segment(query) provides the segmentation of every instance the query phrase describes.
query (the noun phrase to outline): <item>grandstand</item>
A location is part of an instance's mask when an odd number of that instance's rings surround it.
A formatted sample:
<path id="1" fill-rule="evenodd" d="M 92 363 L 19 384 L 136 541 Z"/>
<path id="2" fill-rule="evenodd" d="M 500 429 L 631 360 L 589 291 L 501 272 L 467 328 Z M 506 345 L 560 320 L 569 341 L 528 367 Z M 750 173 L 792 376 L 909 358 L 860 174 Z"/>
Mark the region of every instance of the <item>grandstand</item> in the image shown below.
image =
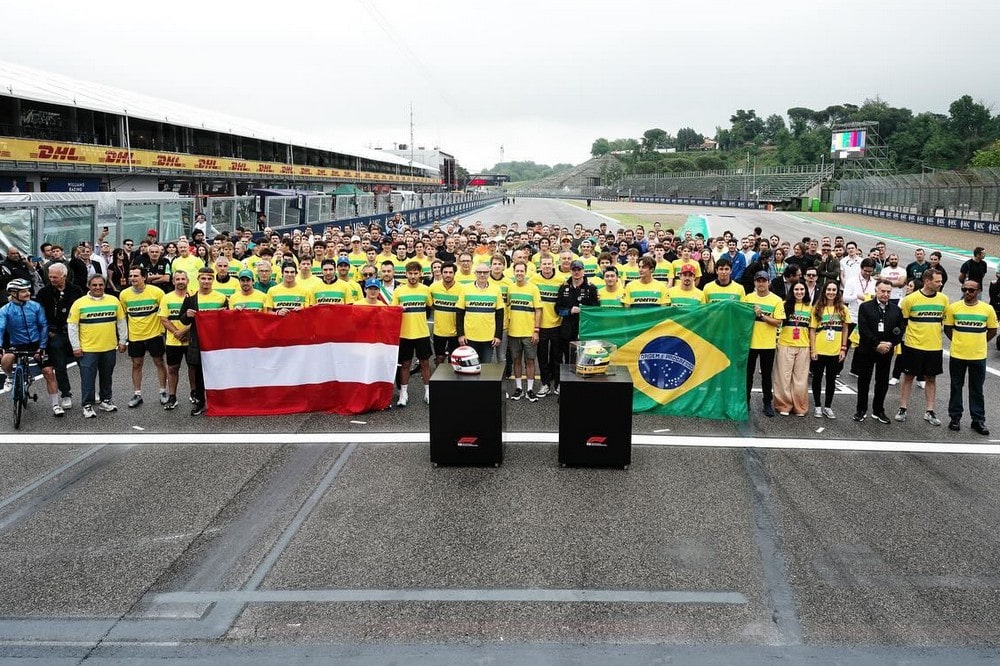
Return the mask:
<path id="1" fill-rule="evenodd" d="M 587 189 L 601 186 L 605 166 L 618 164 L 618 159 L 611 155 L 604 155 L 589 160 L 566 171 L 543 178 L 533 183 L 529 187 L 518 190 L 519 194 L 557 194 L 580 195 Z"/>
<path id="2" fill-rule="evenodd" d="M 832 178 L 834 170 L 832 164 L 785 167 L 770 167 L 751 170 L 743 169 L 625 176 L 616 187 L 617 193 L 633 196 L 661 196 L 681 198 L 706 198 L 720 200 L 754 200 L 771 203 L 780 203 L 806 196 L 818 197 L 821 185 Z"/>

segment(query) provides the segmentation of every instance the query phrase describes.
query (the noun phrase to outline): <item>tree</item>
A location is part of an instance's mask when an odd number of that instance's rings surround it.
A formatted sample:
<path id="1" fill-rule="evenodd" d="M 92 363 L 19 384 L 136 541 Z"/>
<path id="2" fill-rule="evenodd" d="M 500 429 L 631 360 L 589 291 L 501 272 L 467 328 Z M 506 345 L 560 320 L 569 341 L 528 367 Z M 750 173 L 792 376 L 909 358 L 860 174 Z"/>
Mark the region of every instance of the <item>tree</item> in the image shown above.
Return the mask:
<path id="1" fill-rule="evenodd" d="M 742 146 L 742 145 L 753 142 L 764 130 L 764 121 L 758 117 L 753 109 L 746 111 L 740 108 L 730 119 L 732 126 L 731 130 L 734 147 Z"/>
<path id="2" fill-rule="evenodd" d="M 733 137 L 731 131 L 717 126 L 714 140 L 718 143 L 718 148 L 722 150 L 730 150 L 733 146 Z"/>
<path id="3" fill-rule="evenodd" d="M 698 170 L 697 164 L 693 160 L 682 157 L 665 161 L 661 169 L 664 172 L 679 172 L 694 171 Z"/>
<path id="4" fill-rule="evenodd" d="M 792 135 L 797 138 L 810 129 L 814 123 L 815 112 L 811 109 L 804 107 L 794 107 L 787 110 L 787 114 L 790 121 Z"/>
<path id="5" fill-rule="evenodd" d="M 689 127 L 685 127 L 678 130 L 676 140 L 677 148 L 682 151 L 691 149 L 700 145 L 704 142 L 704 136 Z"/>
<path id="6" fill-rule="evenodd" d="M 597 157 L 611 153 L 611 147 L 610 143 L 607 139 L 602 137 L 595 140 L 592 145 L 590 153 L 593 157 Z"/>
<path id="7" fill-rule="evenodd" d="M 715 155 L 701 155 L 694 160 L 698 170 L 706 171 L 713 170 L 722 170 L 726 168 L 726 164 L 724 160 Z"/>
<path id="8" fill-rule="evenodd" d="M 636 139 L 630 138 L 620 138 L 611 141 L 610 144 L 611 151 L 617 152 L 620 151 L 626 151 L 633 152 L 639 149 L 640 145 Z"/>
<path id="9" fill-rule="evenodd" d="M 972 160 L 972 166 L 977 168 L 990 167 L 1000 167 L 1000 140 L 998 140 L 987 147 L 976 152 Z"/>
<path id="10" fill-rule="evenodd" d="M 778 114 L 770 114 L 765 121 L 763 136 L 766 142 L 770 144 L 775 143 L 778 133 L 786 129 L 784 118 Z"/>
<path id="11" fill-rule="evenodd" d="M 643 152 L 649 153 L 654 152 L 658 149 L 668 148 L 669 135 L 665 130 L 658 128 L 645 130 L 641 143 Z"/>
<path id="12" fill-rule="evenodd" d="M 963 141 L 974 141 L 991 135 L 993 131 L 993 125 L 990 111 L 983 104 L 974 102 L 970 95 L 965 95 L 952 103 L 949 108 L 950 120 L 949 124 L 953 132 Z"/>

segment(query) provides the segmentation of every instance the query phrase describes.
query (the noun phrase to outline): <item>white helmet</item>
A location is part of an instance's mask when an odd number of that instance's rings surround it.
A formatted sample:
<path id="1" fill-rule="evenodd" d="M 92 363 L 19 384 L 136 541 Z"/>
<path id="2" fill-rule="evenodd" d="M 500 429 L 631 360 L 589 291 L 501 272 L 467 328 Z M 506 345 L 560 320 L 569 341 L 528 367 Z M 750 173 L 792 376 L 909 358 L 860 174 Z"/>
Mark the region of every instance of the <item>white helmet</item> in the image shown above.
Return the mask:
<path id="1" fill-rule="evenodd" d="M 479 356 L 476 350 L 472 346 L 458 346 L 452 353 L 450 357 L 450 361 L 453 368 L 456 373 L 469 374 L 479 374 L 481 371 L 481 366 Z"/>

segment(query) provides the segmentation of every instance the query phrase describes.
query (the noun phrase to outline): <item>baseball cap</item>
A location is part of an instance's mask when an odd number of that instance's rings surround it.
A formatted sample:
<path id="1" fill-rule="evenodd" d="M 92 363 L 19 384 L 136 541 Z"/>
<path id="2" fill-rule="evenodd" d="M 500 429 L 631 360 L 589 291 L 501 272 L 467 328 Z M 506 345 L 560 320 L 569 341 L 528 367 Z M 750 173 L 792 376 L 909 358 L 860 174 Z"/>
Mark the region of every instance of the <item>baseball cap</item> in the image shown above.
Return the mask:
<path id="1" fill-rule="evenodd" d="M 350 260 L 346 257 L 339 257 L 336 263 L 338 266 L 346 264 L 346 265 L 350 265 Z"/>
<path id="2" fill-rule="evenodd" d="M 379 288 L 379 282 L 373 278 L 365 281 L 364 285 L 366 289 L 371 288 Z"/>
<path id="3" fill-rule="evenodd" d="M 245 278 L 250 279 L 254 279 L 254 275 L 252 271 L 245 269 L 238 272 L 238 279 L 241 279 Z"/>
<path id="4" fill-rule="evenodd" d="M 758 271 L 754 276 L 754 280 L 758 280 L 761 279 L 768 280 L 770 279 L 769 274 L 765 271 Z"/>
<path id="5" fill-rule="evenodd" d="M 361 238 L 359 236 L 355 235 L 351 237 L 350 241 L 353 242 L 361 242 Z"/>
<path id="6" fill-rule="evenodd" d="M 573 260 L 570 265 L 570 269 L 584 269 L 584 265 L 583 262 L 578 260 Z"/>
<path id="7" fill-rule="evenodd" d="M 155 229 L 150 229 L 147 231 L 147 235 L 150 236 L 156 237 L 157 235 L 157 233 Z"/>
<path id="8" fill-rule="evenodd" d="M 679 273 L 682 274 L 688 273 L 686 274 L 696 275 L 697 273 L 694 266 L 690 264 L 686 264 L 681 267 Z"/>

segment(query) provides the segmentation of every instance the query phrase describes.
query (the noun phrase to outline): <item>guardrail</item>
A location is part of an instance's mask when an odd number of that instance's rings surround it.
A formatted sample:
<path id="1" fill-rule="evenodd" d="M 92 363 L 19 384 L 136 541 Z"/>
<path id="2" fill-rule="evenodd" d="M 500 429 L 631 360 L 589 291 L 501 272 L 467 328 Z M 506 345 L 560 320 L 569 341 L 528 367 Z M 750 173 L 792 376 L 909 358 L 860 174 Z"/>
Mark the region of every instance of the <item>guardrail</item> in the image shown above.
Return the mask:
<path id="1" fill-rule="evenodd" d="M 855 206 L 838 205 L 834 206 L 834 212 L 853 213 L 883 219 L 906 222 L 951 229 L 993 234 L 1000 234 L 1000 221 L 990 221 L 974 220 L 952 217 L 925 215 L 914 213 Z"/>
<path id="2" fill-rule="evenodd" d="M 742 200 L 701 198 L 673 197 L 646 195 L 634 195 L 627 197 L 621 197 L 622 200 L 626 199 L 631 202 L 718 207 L 729 208 L 756 209 L 765 209 L 768 202 L 762 202 L 747 200 Z M 553 194 L 528 193 L 515 195 L 530 198 L 574 199 L 581 200 L 591 199 L 595 201 L 612 201 L 619 200 L 614 197 L 604 196 L 590 196 L 571 194 L 559 195 Z"/>

